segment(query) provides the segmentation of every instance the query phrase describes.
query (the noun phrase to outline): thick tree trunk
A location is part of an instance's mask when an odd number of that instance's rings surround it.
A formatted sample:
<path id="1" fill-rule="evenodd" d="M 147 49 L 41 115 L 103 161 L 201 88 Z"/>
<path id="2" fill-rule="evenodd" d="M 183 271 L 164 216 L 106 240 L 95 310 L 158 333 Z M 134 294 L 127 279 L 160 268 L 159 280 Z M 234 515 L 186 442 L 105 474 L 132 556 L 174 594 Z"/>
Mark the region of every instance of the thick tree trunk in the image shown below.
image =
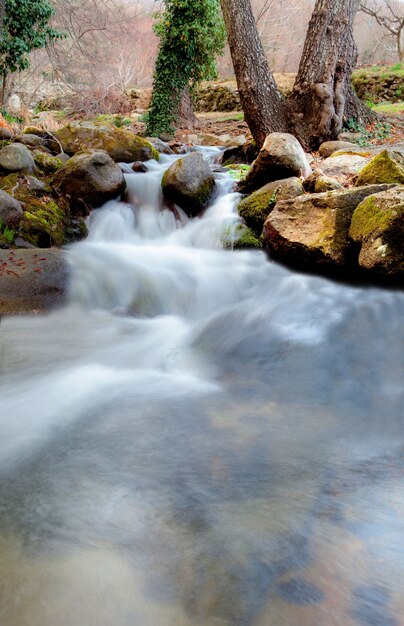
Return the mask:
<path id="1" fill-rule="evenodd" d="M 196 116 L 193 110 L 189 89 L 187 86 L 183 91 L 181 99 L 179 106 L 179 113 L 178 120 L 181 127 L 189 129 L 193 128 L 199 124 Z"/>
<path id="2" fill-rule="evenodd" d="M 357 54 L 352 32 L 352 24 L 359 5 L 359 0 L 317 0 L 310 22 L 298 73 L 291 99 L 292 110 L 300 121 L 299 128 L 303 128 L 305 143 L 315 149 L 323 141 L 336 138 L 342 128 L 347 108 L 352 112 L 359 107 L 359 100 L 355 97 L 351 84 L 351 75 L 356 63 Z"/>
<path id="3" fill-rule="evenodd" d="M 286 114 L 287 108 L 285 102 L 278 89 L 268 65 L 264 50 L 258 34 L 253 14 L 249 0 L 221 0 L 222 10 L 226 26 L 229 44 L 241 102 L 246 120 L 257 146 L 261 147 L 268 133 L 279 131 L 286 131 L 288 126 Z"/>

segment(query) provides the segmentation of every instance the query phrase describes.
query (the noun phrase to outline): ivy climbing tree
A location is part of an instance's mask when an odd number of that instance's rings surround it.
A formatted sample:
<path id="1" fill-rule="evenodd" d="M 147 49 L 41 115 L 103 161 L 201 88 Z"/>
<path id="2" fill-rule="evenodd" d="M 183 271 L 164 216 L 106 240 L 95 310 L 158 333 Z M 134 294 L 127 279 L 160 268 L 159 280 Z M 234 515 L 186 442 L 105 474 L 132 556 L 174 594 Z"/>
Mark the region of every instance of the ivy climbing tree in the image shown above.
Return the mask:
<path id="1" fill-rule="evenodd" d="M 46 46 L 57 39 L 64 37 L 64 34 L 51 27 L 49 22 L 54 14 L 54 10 L 49 0 L 5 0 L 3 22 L 0 43 L 0 74 L 2 78 L 1 105 L 4 102 L 9 74 L 22 71 L 29 66 L 29 56 L 32 51 Z"/>
<path id="2" fill-rule="evenodd" d="M 164 133 L 172 134 L 179 115 L 179 111 L 182 98 L 199 83 L 203 80 L 213 80 L 216 76 L 215 57 L 223 52 L 225 40 L 225 30 L 219 0 L 165 0 L 165 10 L 156 15 L 155 33 L 160 37 L 159 51 L 155 67 L 152 99 L 148 117 L 147 131 L 149 135 L 159 136 Z"/>

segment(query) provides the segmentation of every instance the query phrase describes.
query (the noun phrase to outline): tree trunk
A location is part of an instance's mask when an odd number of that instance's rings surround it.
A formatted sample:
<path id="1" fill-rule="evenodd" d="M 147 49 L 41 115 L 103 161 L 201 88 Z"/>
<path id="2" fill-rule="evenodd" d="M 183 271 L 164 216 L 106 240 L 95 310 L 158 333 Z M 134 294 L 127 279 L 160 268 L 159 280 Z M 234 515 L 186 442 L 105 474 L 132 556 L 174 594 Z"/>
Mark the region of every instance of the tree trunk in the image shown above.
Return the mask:
<path id="1" fill-rule="evenodd" d="M 353 92 L 351 84 L 351 75 L 356 63 L 357 53 L 352 32 L 353 21 L 359 5 L 359 0 L 316 0 L 316 4 L 310 21 L 299 69 L 291 99 L 292 112 L 300 122 L 298 125 L 305 136 L 305 143 L 315 150 L 322 141 L 335 139 L 342 128 L 346 110 L 353 111 L 359 108 L 359 101 Z"/>
<path id="2" fill-rule="evenodd" d="M 5 12 L 5 0 L 0 0 L 0 38 L 2 38 L 3 32 L 2 34 L 3 29 Z"/>
<path id="3" fill-rule="evenodd" d="M 179 111 L 178 120 L 181 127 L 189 129 L 193 128 L 199 125 L 198 120 L 193 110 L 189 89 L 188 86 L 183 90 L 181 100 L 179 106 Z"/>
<path id="4" fill-rule="evenodd" d="M 286 114 L 287 109 L 286 104 L 276 85 L 275 81 L 269 68 L 263 47 L 258 34 L 253 14 L 249 0 L 221 0 L 221 5 L 226 27 L 231 54 L 241 102 L 247 124 L 259 149 L 264 142 L 267 134 L 277 131 L 286 131 L 288 126 Z"/>

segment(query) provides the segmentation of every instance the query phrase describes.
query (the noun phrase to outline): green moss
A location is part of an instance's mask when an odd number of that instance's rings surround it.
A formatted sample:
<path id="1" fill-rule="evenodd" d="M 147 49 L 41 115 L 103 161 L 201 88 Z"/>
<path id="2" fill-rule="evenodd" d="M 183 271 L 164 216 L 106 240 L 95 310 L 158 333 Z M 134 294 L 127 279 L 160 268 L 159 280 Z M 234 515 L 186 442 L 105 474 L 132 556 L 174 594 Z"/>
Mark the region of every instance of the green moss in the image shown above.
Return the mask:
<path id="1" fill-rule="evenodd" d="M 8 193 L 10 193 L 18 187 L 19 180 L 21 179 L 21 174 L 19 173 L 14 173 L 3 177 L 0 180 L 0 189 L 5 191 Z"/>
<path id="2" fill-rule="evenodd" d="M 100 150 L 104 150 L 116 161 L 122 161 L 127 162 L 150 159 L 160 160 L 160 153 L 153 147 L 151 143 L 144 139 L 127 130 L 106 125 L 100 126 L 93 124 L 84 123 L 81 125 L 73 124 L 69 124 L 55 133 L 56 138 L 61 142 L 64 150 L 67 154 L 73 154 L 90 149 Z"/>
<path id="3" fill-rule="evenodd" d="M 25 204 L 25 208 L 24 215 L 20 224 L 20 234 L 25 240 L 33 245 L 40 247 L 61 246 L 67 243 L 66 229 L 67 223 L 67 214 L 58 206 L 54 200 L 41 198 L 39 199 L 30 197 Z"/>
<path id="4" fill-rule="evenodd" d="M 38 151 L 34 151 L 33 155 L 35 163 L 40 170 L 46 174 L 52 174 L 62 167 L 63 163 L 61 160 L 48 154 Z"/>
<path id="5" fill-rule="evenodd" d="M 262 232 L 264 223 L 277 201 L 289 199 L 303 194 L 303 188 L 301 182 L 297 179 L 292 178 L 269 183 L 245 198 L 238 204 L 238 213 L 244 220 L 249 228 L 259 237 Z"/>
<path id="6" fill-rule="evenodd" d="M 404 204 L 400 207 L 391 208 L 381 205 L 375 196 L 369 196 L 359 204 L 353 215 L 350 228 L 350 236 L 357 241 L 362 241 L 371 235 L 376 237 L 387 230 L 398 215 L 404 216 Z"/>
<path id="7" fill-rule="evenodd" d="M 225 249 L 243 249 L 262 248 L 262 238 L 258 239 L 251 230 L 243 224 L 237 224 L 234 228 L 226 227 L 222 236 L 222 244 Z"/>
<path id="8" fill-rule="evenodd" d="M 250 165 L 242 164 L 230 164 L 228 165 L 224 165 L 225 168 L 229 170 L 229 173 L 232 178 L 237 181 L 243 180 L 245 178 L 249 171 L 251 166 Z"/>
<path id="9" fill-rule="evenodd" d="M 270 189 L 266 191 L 258 190 L 240 202 L 238 206 L 238 213 L 246 222 L 249 227 L 253 230 L 255 234 L 259 236 L 261 235 L 264 223 L 271 210 L 275 205 L 276 201 L 276 190 Z"/>
<path id="10" fill-rule="evenodd" d="M 380 154 L 373 158 L 363 169 L 360 173 L 355 186 L 361 186 L 369 184 L 394 183 L 404 184 L 404 158 L 402 154 L 398 152 L 383 150 Z"/>

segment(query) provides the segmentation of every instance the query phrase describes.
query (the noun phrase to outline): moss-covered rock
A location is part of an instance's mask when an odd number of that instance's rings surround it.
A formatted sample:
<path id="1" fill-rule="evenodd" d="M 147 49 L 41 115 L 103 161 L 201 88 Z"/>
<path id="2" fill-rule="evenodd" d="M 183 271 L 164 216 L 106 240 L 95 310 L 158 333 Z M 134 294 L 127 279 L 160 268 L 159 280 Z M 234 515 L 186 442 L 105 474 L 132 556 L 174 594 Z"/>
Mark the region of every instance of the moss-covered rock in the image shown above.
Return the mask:
<path id="1" fill-rule="evenodd" d="M 72 155 L 85 150 L 105 150 L 113 160 L 117 162 L 124 162 L 145 161 L 151 159 L 159 160 L 159 153 L 149 142 L 142 138 L 127 130 L 106 125 L 104 126 L 87 123 L 69 124 L 54 133 L 66 153 Z"/>
<path id="2" fill-rule="evenodd" d="M 68 226 L 69 216 L 51 197 L 36 198 L 32 196 L 26 199 L 24 214 L 20 224 L 20 236 L 29 243 L 37 247 L 41 247 L 45 248 L 55 246 L 59 247 L 65 244 L 69 241 L 66 230 Z"/>
<path id="3" fill-rule="evenodd" d="M 29 178 L 16 173 L 7 176 L 0 179 L 0 188 L 12 194 L 15 199 L 19 202 L 23 210 L 16 235 L 35 247 L 47 248 L 53 246 L 60 246 L 81 239 L 86 236 L 87 230 L 83 220 L 79 218 L 72 218 L 67 201 L 61 197 L 57 199 L 53 197 L 49 186 L 32 189 Z"/>
<path id="4" fill-rule="evenodd" d="M 126 185 L 124 176 L 120 168 L 105 151 L 85 151 L 75 155 L 70 159 L 58 170 L 53 178 L 52 183 L 54 190 L 68 200 L 72 215 L 87 215 L 90 209 L 99 207 L 109 200 L 116 198 L 124 192 Z"/>
<path id="5" fill-rule="evenodd" d="M 294 177 L 269 183 L 242 200 L 238 206 L 238 214 L 242 217 L 249 228 L 259 237 L 262 233 L 263 226 L 265 221 L 277 202 L 297 197 L 304 193 L 302 183 L 299 178 Z"/>
<path id="6" fill-rule="evenodd" d="M 314 191 L 316 193 L 323 193 L 329 191 L 338 190 L 343 188 L 342 184 L 334 178 L 328 176 L 322 175 L 324 176 L 319 176 L 315 182 Z"/>
<path id="7" fill-rule="evenodd" d="M 215 187 L 215 181 L 212 172 L 208 163 L 204 158 L 201 153 L 195 152 L 177 160 L 168 168 L 164 174 L 162 181 L 162 188 L 164 196 L 168 201 L 176 204 L 182 208 L 188 215 L 194 216 L 200 213 L 204 208 L 213 194 Z"/>
<path id="8" fill-rule="evenodd" d="M 63 164 L 62 160 L 58 158 L 44 152 L 37 150 L 33 152 L 33 156 L 36 166 L 40 169 L 43 174 L 47 175 L 54 174 Z"/>
<path id="9" fill-rule="evenodd" d="M 356 185 L 359 186 L 370 184 L 393 183 L 400 184 L 404 184 L 404 155 L 401 151 L 390 149 L 386 149 L 376 156 L 363 168 L 358 177 Z"/>
<path id="10" fill-rule="evenodd" d="M 404 275 L 404 186 L 398 186 L 378 194 L 369 196 L 359 204 L 353 215 L 349 232 L 350 236 L 357 242 L 361 244 L 361 250 L 359 256 L 359 262 L 360 266 L 372 272 L 380 275 L 403 279 Z"/>
<path id="11" fill-rule="evenodd" d="M 349 234 L 349 230 L 352 216 L 357 206 L 368 196 L 389 189 L 388 185 L 375 185 L 358 188 L 347 189 L 318 194 L 308 195 L 277 203 L 274 209 L 267 219 L 264 226 L 264 240 L 274 255 L 282 260 L 297 263 L 302 267 L 347 268 L 357 269 L 356 248 Z"/>
<path id="12" fill-rule="evenodd" d="M 252 230 L 243 224 L 238 224 L 234 227 L 225 229 L 222 238 L 222 244 L 225 249 L 258 249 L 262 247 L 262 240 L 256 237 Z"/>

